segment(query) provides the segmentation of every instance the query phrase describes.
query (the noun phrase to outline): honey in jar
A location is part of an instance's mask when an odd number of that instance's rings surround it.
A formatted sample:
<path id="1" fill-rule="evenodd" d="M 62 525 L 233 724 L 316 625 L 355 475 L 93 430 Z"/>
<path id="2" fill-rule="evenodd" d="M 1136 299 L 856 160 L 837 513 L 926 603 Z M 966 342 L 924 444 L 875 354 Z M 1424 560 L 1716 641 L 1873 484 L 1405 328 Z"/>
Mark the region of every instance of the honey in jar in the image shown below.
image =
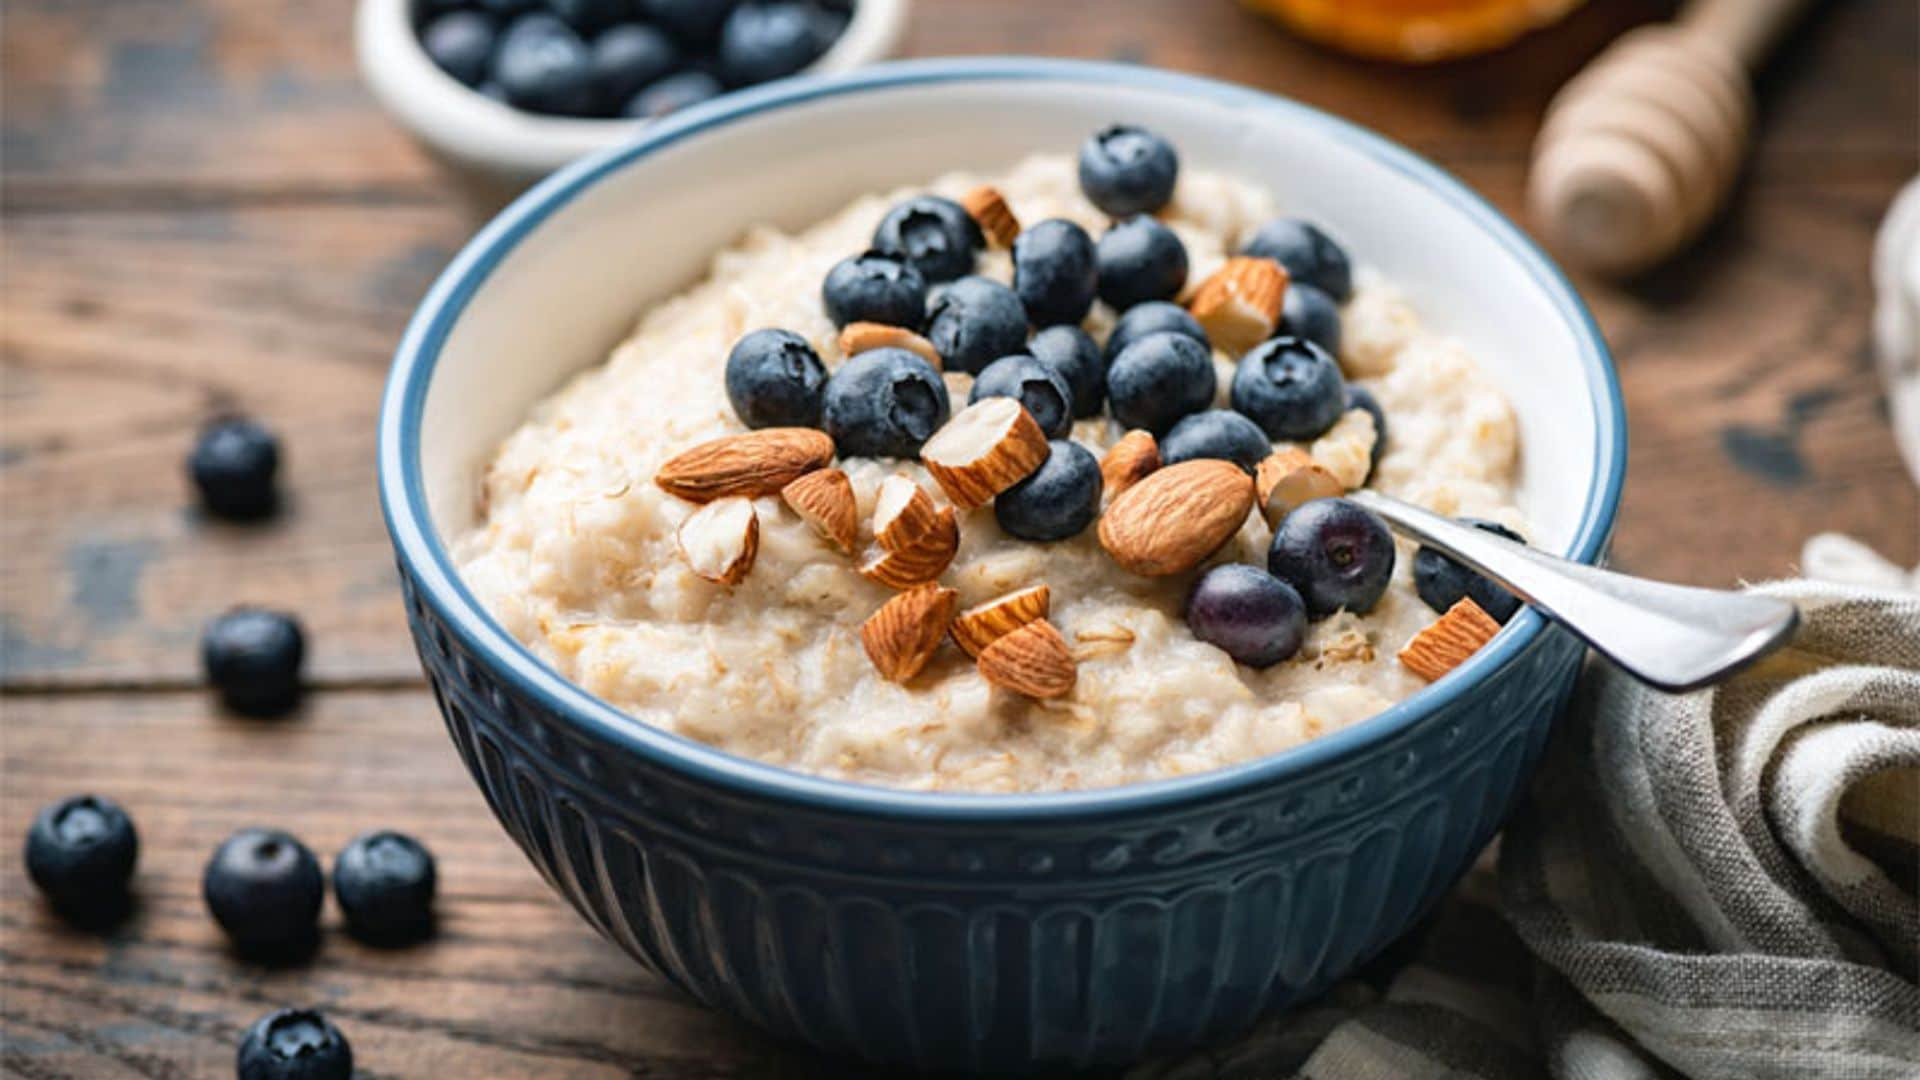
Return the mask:
<path id="1" fill-rule="evenodd" d="M 1530 31 L 1557 20 L 1579 5 L 1583 0 L 1243 0 L 1250 7 L 1276 17 L 1303 36 L 1355 54 L 1400 62 L 1425 63 L 1493 51 Z"/>

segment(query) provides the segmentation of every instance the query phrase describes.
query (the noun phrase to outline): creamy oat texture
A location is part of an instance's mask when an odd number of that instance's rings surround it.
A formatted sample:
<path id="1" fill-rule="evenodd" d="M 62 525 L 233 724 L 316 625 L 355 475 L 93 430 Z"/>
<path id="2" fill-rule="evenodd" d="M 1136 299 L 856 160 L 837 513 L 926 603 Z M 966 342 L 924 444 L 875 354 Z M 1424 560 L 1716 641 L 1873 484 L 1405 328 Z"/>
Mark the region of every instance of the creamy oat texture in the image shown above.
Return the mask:
<path id="1" fill-rule="evenodd" d="M 1078 686 L 1069 698 L 1041 703 L 991 689 L 951 644 L 907 687 L 883 680 L 862 651 L 857 628 L 892 593 L 865 580 L 776 497 L 757 499 L 761 542 L 754 570 L 731 590 L 695 577 L 675 552 L 675 528 L 693 509 L 651 482 L 659 463 L 695 443 L 741 429 L 723 391 L 724 357 L 741 334 L 759 327 L 785 327 L 808 337 L 831 369 L 842 361 L 818 289 L 830 265 L 865 248 L 876 221 L 906 191 L 867 197 L 798 236 L 758 227 L 717 257 L 707 280 L 649 310 L 607 363 L 574 377 L 506 440 L 485 473 L 481 523 L 456 542 L 463 577 L 505 628 L 578 685 L 643 721 L 739 754 L 805 771 L 895 787 L 996 792 L 1090 788 L 1194 773 L 1276 752 L 1369 717 L 1423 685 L 1395 661 L 1396 650 L 1434 617 L 1411 587 L 1412 547 L 1402 543 L 1391 589 L 1367 617 L 1342 613 L 1314 624 L 1297 658 L 1259 672 L 1190 635 L 1180 613 L 1191 575 L 1150 581 L 1119 570 L 1089 530 L 1073 540 L 1045 545 L 1011 539 L 997 528 L 990 506 L 963 516 L 960 554 L 943 578 L 968 606 L 1041 581 L 1052 587 L 1053 619 L 1080 657 Z M 1389 416 L 1390 440 L 1375 486 L 1444 513 L 1486 516 L 1527 532 L 1513 499 L 1518 441 L 1510 407 L 1459 342 L 1424 331 L 1413 307 L 1376 275 L 1363 270 L 1344 314 L 1344 370 L 1375 393 Z M 1263 191 L 1232 178 L 1187 171 L 1165 218 L 1189 249 L 1193 284 L 1214 270 L 1245 234 L 1279 212 Z M 1080 194 L 1069 158 L 1032 158 L 996 181 L 1022 222 L 1069 217 L 1097 236 L 1105 220 Z M 1352 413 L 1309 449 L 1322 464 L 1350 480 L 1363 473 L 1372 421 Z M 844 460 L 866 521 L 882 478 L 903 471 L 940 495 L 917 462 Z M 1256 512 L 1216 559 L 1263 564 L 1270 531 Z M 1122 433 L 1103 419 L 1079 421 L 1073 436 L 1099 453 Z M 955 198 L 981 178 L 948 175 L 929 189 Z M 980 272 L 1008 281 L 1007 253 L 988 252 Z M 1086 327 L 1102 341 L 1113 315 L 1098 305 Z M 964 405 L 969 376 L 947 375 L 956 409 Z M 1232 364 L 1216 353 L 1223 406 Z"/>

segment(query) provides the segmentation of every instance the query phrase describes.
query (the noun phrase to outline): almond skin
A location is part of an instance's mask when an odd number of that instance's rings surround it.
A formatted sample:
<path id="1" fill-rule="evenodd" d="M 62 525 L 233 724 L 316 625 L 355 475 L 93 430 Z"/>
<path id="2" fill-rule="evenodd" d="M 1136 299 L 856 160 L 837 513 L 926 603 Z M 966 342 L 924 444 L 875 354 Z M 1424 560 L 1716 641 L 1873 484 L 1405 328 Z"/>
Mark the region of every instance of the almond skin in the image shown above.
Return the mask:
<path id="1" fill-rule="evenodd" d="M 836 468 L 824 468 L 801 476 L 781 489 L 781 497 L 796 514 L 819 534 L 847 554 L 852 554 L 858 540 L 858 511 L 852 486 L 845 472 Z"/>
<path id="2" fill-rule="evenodd" d="M 1021 403 L 1010 397 L 989 397 L 968 406 L 953 417 L 922 446 L 922 463 L 954 504 L 964 510 L 981 506 L 1038 469 L 1047 459 L 1050 449 L 1045 434 Z"/>
<path id="3" fill-rule="evenodd" d="M 1040 619 L 1029 623 L 995 640 L 982 651 L 976 663 L 980 673 L 991 685 L 1038 699 L 1050 699 L 1064 696 L 1072 691 L 1077 681 L 1077 664 L 1064 638 L 1050 622 Z"/>
<path id="4" fill-rule="evenodd" d="M 1110 501 L 1145 477 L 1160 468 L 1161 462 L 1156 439 L 1149 431 L 1137 429 L 1127 433 L 1104 454 L 1100 463 L 1104 491 Z"/>
<path id="5" fill-rule="evenodd" d="M 941 507 L 936 514 L 934 527 L 907 546 L 891 551 L 876 544 L 868 549 L 857 570 L 867 580 L 895 589 L 904 589 L 934 580 L 950 565 L 957 552 L 959 537 L 956 513 L 952 507 Z"/>
<path id="6" fill-rule="evenodd" d="M 1127 490 L 1110 505 L 1099 523 L 1098 535 L 1102 545 L 1121 567 L 1143 576 L 1166 576 L 1191 570 L 1224 545 L 1241 527 L 1254 503 L 1254 480 L 1234 463 L 1215 459 L 1198 459 L 1161 468 Z"/>
<path id="7" fill-rule="evenodd" d="M 1435 681 L 1468 659 L 1499 632 L 1501 626 L 1470 598 L 1462 598 L 1437 620 L 1414 635 L 1398 654 L 1399 663 L 1429 682 Z"/>
<path id="8" fill-rule="evenodd" d="M 769 428 L 721 437 L 698 445 L 663 463 L 655 478 L 656 484 L 670 494 L 699 504 L 730 496 L 756 497 L 776 494 L 794 479 L 832 463 L 835 444 L 824 432 L 803 428 Z"/>
<path id="9" fill-rule="evenodd" d="M 1305 451 L 1291 447 L 1277 452 L 1261 462 L 1256 471 L 1256 486 L 1263 514 L 1271 525 L 1276 525 L 1290 512 L 1305 502 L 1342 495 L 1347 489 L 1336 476 L 1321 466 Z"/>
<path id="10" fill-rule="evenodd" d="M 1218 347 L 1236 356 L 1271 336 L 1279 320 L 1288 279 L 1286 270 L 1272 259 L 1244 256 L 1228 258 L 1220 269 L 1200 284 L 1189 303 L 1189 310 L 1208 332 L 1209 339 Z"/>
<path id="11" fill-rule="evenodd" d="M 676 533 L 676 542 L 682 556 L 694 573 L 704 579 L 727 586 L 738 584 L 750 570 L 756 558 L 759 542 L 759 523 L 751 501 L 743 497 L 729 497 L 706 504 L 684 519 Z"/>
<path id="12" fill-rule="evenodd" d="M 850 357 L 862 352 L 887 347 L 907 349 L 924 359 L 937 371 L 943 370 L 943 360 L 936 348 L 924 337 L 908 329 L 875 322 L 853 322 L 846 325 L 839 334 L 838 343 L 843 356 Z"/>
<path id="13" fill-rule="evenodd" d="M 903 592 L 889 600 L 862 624 L 860 633 L 863 645 L 871 661 L 885 678 L 898 683 L 909 681 L 923 669 L 938 649 L 957 602 L 957 591 L 928 584 Z"/>
<path id="14" fill-rule="evenodd" d="M 1050 611 L 1050 588 L 1043 583 L 1005 595 L 963 611 L 955 617 L 951 629 L 954 640 L 968 655 L 976 658 L 997 639 L 1034 621 L 1047 618 Z"/>
<path id="15" fill-rule="evenodd" d="M 981 185 L 966 193 L 960 201 L 962 206 L 978 223 L 990 246 L 1009 249 L 1021 231 L 1020 223 L 997 188 L 990 185 Z"/>

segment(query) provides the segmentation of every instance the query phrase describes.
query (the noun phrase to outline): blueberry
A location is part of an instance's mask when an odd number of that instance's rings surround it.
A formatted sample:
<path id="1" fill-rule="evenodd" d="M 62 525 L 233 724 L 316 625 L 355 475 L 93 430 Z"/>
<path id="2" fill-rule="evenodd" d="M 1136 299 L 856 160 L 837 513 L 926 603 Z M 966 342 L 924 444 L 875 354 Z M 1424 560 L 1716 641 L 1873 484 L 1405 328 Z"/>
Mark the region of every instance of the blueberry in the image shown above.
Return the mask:
<path id="1" fill-rule="evenodd" d="M 820 55 L 821 47 L 815 25 L 815 11 L 808 3 L 790 2 L 748 3 L 734 9 L 723 24 L 717 52 L 722 80 L 733 86 L 753 85 L 798 73 Z"/>
<path id="2" fill-rule="evenodd" d="M 417 940 L 430 932 L 433 920 L 432 906 L 436 890 L 436 869 L 433 857 L 417 840 L 398 832 L 380 831 L 360 835 L 349 843 L 336 858 L 333 871 L 334 893 L 351 932 L 360 939 L 376 943 L 393 943 Z"/>
<path id="3" fill-rule="evenodd" d="M 1386 589 L 1395 564 L 1395 547 L 1390 531 L 1377 515 L 1344 497 L 1312 500 L 1291 511 L 1275 528 L 1267 566 L 1273 574 L 1292 585 L 1304 599 L 1309 617 L 1321 618 L 1343 608 L 1362 615 L 1372 609 Z"/>
<path id="4" fill-rule="evenodd" d="M 124 910 L 127 889 L 138 855 L 138 837 L 130 818 L 116 802 L 94 795 L 74 795 L 40 809 L 27 832 L 25 860 L 30 878 L 55 908 L 68 917 L 84 923 L 102 922 Z"/>
<path id="5" fill-rule="evenodd" d="M 353 1055 L 348 1041 L 336 1027 L 317 1011 L 283 1008 L 263 1016 L 247 1032 L 238 1050 L 237 1071 L 238 1080 L 350 1080 L 353 1073 Z"/>
<path id="6" fill-rule="evenodd" d="M 871 321 L 918 330 L 925 321 L 927 287 L 924 278 L 911 264 L 897 257 L 872 250 L 836 263 L 823 281 L 822 296 L 827 313 L 837 327 L 856 321 Z"/>
<path id="7" fill-rule="evenodd" d="M 545 0 L 547 8 L 581 35 L 586 36 L 597 34 L 632 15 L 629 0 Z"/>
<path id="8" fill-rule="evenodd" d="M 1293 336 L 1310 340 L 1332 355 L 1339 355 L 1342 338 L 1342 326 L 1338 306 L 1326 292 L 1309 284 L 1290 284 L 1285 293 L 1281 318 L 1277 331 L 1277 336 Z"/>
<path id="9" fill-rule="evenodd" d="M 1244 355 L 1237 368 L 1230 387 L 1231 407 L 1254 420 L 1272 439 L 1302 441 L 1317 438 L 1339 419 L 1346 407 L 1344 382 L 1336 361 L 1318 345 L 1300 338 L 1282 337 L 1268 340 Z"/>
<path id="10" fill-rule="evenodd" d="M 1273 259 L 1286 268 L 1291 283 L 1311 285 L 1322 290 L 1337 302 L 1343 303 L 1350 298 L 1352 289 L 1350 261 L 1345 250 L 1318 227 L 1300 219 L 1282 218 L 1264 224 L 1243 247 L 1243 254 Z"/>
<path id="11" fill-rule="evenodd" d="M 1211 348 L 1208 337 L 1203 327 L 1186 309 L 1174 303 L 1163 301 L 1150 301 L 1129 308 L 1121 314 L 1111 331 L 1104 348 L 1104 355 L 1109 364 L 1133 341 L 1152 333 L 1171 332 L 1183 334 Z"/>
<path id="12" fill-rule="evenodd" d="M 1263 460 L 1273 453 L 1273 446 L 1259 426 L 1237 412 L 1219 408 L 1189 414 L 1175 424 L 1159 442 L 1159 453 L 1164 464 L 1170 465 L 1189 460 L 1211 458 L 1232 461 L 1252 475 Z"/>
<path id="13" fill-rule="evenodd" d="M 494 50 L 496 35 L 494 24 L 487 16 L 474 11 L 455 11 L 438 17 L 427 23 L 421 33 L 421 43 L 426 53 L 443 71 L 467 86 L 477 86 L 484 79 Z"/>
<path id="14" fill-rule="evenodd" d="M 1295 656 L 1304 641 L 1307 622 L 1303 598 L 1293 586 L 1256 567 L 1239 564 L 1224 564 L 1211 568 L 1195 584 L 1186 601 L 1186 620 L 1194 636 L 1227 652 L 1237 662 L 1258 668 L 1268 667 Z"/>
<path id="15" fill-rule="evenodd" d="M 671 74 L 678 65 L 678 50 L 671 38 L 661 31 L 645 24 L 630 23 L 613 27 L 598 36 L 591 45 L 592 65 L 597 94 L 602 102 L 611 105 L 628 103 L 643 88 Z"/>
<path id="16" fill-rule="evenodd" d="M 304 635 L 296 619 L 284 613 L 240 606 L 215 619 L 204 631 L 201 644 L 204 673 L 230 710 L 249 716 L 273 716 L 292 710 L 301 695 L 300 677 L 305 653 Z"/>
<path id="17" fill-rule="evenodd" d="M 1170 228 L 1151 216 L 1139 215 L 1116 222 L 1099 240 L 1096 252 L 1099 298 L 1117 310 L 1124 310 L 1146 301 L 1165 300 L 1175 296 L 1186 283 L 1188 272 L 1188 258 L 1183 244 Z"/>
<path id="18" fill-rule="evenodd" d="M 538 6 L 541 0 L 469 0 L 468 6 L 474 6 L 487 13 L 501 18 L 514 16 L 531 10 Z M 449 3 L 448 7 L 461 6 L 456 3 Z"/>
<path id="19" fill-rule="evenodd" d="M 515 107 L 542 113 L 582 116 L 593 115 L 599 106 L 592 54 L 579 35 L 558 18 L 542 13 L 521 16 L 507 30 L 494 57 L 492 74 Z"/>
<path id="20" fill-rule="evenodd" d="M 642 15 L 649 21 L 661 27 L 684 43 L 693 46 L 710 46 L 718 37 L 722 27 L 739 0 L 638 0 Z"/>
<path id="21" fill-rule="evenodd" d="M 932 303 L 927 336 L 941 356 L 947 371 L 977 373 L 997 358 L 1024 350 L 1028 331 L 1027 313 L 1018 296 L 1008 287 L 985 277 L 969 276 L 957 280 L 939 292 Z"/>
<path id="22" fill-rule="evenodd" d="M 235 416 L 215 421 L 202 430 L 188 460 L 188 470 L 205 509 L 214 515 L 233 520 L 250 520 L 268 516 L 278 508 L 278 497 L 275 481 L 280 458 L 277 439 L 257 422 Z"/>
<path id="23" fill-rule="evenodd" d="M 969 404 L 991 397 L 1009 397 L 1020 401 L 1049 439 L 1062 438 L 1070 431 L 1073 419 L 1073 396 L 1069 386 L 1061 374 L 1032 356 L 1015 354 L 1000 358 L 986 367 L 974 382 L 969 399 Z"/>
<path id="24" fill-rule="evenodd" d="M 1370 453 L 1369 476 L 1376 470 L 1387 446 L 1389 429 L 1385 412 L 1373 393 L 1365 387 L 1349 383 L 1346 390 L 1346 409 L 1350 411 L 1357 408 L 1368 412 L 1373 418 L 1376 437 Z"/>
<path id="25" fill-rule="evenodd" d="M 1098 282 L 1093 241 L 1079 225 L 1063 219 L 1047 219 L 1025 229 L 1015 240 L 1012 251 L 1014 288 L 1035 326 L 1080 322 L 1086 315 L 1096 294 Z"/>
<path id="26" fill-rule="evenodd" d="M 1076 420 L 1099 416 L 1104 408 L 1106 396 L 1106 365 L 1099 349 L 1085 331 L 1074 325 L 1058 325 L 1041 330 L 1031 338 L 1027 346 L 1029 353 L 1062 376 L 1070 389 Z"/>
<path id="27" fill-rule="evenodd" d="M 1205 344 L 1178 332 L 1160 332 L 1146 335 L 1131 343 L 1113 360 L 1107 375 L 1110 412 L 1126 428 L 1143 428 L 1160 437 L 1183 417 L 1211 406 L 1218 385 L 1211 352 Z"/>
<path id="28" fill-rule="evenodd" d="M 654 119 L 713 98 L 723 93 L 725 88 L 713 75 L 699 71 L 685 71 L 660 79 L 640 91 L 623 107 L 622 116 L 634 119 Z"/>
<path id="29" fill-rule="evenodd" d="M 312 852 L 296 838 L 277 829 L 249 828 L 235 833 L 216 850 L 203 873 L 203 895 L 212 915 L 242 953 L 259 958 L 280 959 L 298 955 L 314 943 L 325 889 L 321 869 Z"/>
<path id="30" fill-rule="evenodd" d="M 1504 625 L 1521 607 L 1521 600 L 1494 582 L 1447 556 L 1426 546 L 1421 546 L 1415 553 L 1414 578 L 1417 594 L 1434 611 L 1444 613 L 1462 598 L 1469 598 L 1496 621 Z M 1526 542 L 1519 534 L 1495 522 L 1462 517 L 1462 523 L 1519 543 Z"/>
<path id="31" fill-rule="evenodd" d="M 727 394 L 736 414 L 747 427 L 818 427 L 828 372 L 806 339 L 788 330 L 760 329 L 743 336 L 730 352 L 726 363 L 725 380 Z"/>
<path id="32" fill-rule="evenodd" d="M 1081 148 L 1078 163 L 1079 184 L 1089 200 L 1111 217 L 1157 212 L 1172 198 L 1180 163 L 1171 143 L 1146 129 L 1118 124 L 1092 135 Z"/>
<path id="33" fill-rule="evenodd" d="M 949 418 L 950 405 L 946 387 L 939 373 L 920 356 L 900 348 L 879 348 L 862 353 L 846 361 L 829 379 L 823 410 L 823 428 L 832 437 L 841 456 L 914 458 L 927 438 Z"/>
<path id="34" fill-rule="evenodd" d="M 976 250 L 984 245 L 984 239 L 979 226 L 964 208 L 950 200 L 935 196 L 918 196 L 896 205 L 881 220 L 872 237 L 872 248 L 903 258 L 910 263 L 930 282 L 948 281 L 973 271 Z"/>
<path id="35" fill-rule="evenodd" d="M 996 520 L 1005 533 L 1021 539 L 1039 542 L 1063 540 L 1079 534 L 1098 516 L 1103 484 L 1098 461 L 1092 453 L 1079 444 L 1065 440 L 1051 440 L 1049 457 L 1036 471 L 997 496 L 993 504 Z"/>

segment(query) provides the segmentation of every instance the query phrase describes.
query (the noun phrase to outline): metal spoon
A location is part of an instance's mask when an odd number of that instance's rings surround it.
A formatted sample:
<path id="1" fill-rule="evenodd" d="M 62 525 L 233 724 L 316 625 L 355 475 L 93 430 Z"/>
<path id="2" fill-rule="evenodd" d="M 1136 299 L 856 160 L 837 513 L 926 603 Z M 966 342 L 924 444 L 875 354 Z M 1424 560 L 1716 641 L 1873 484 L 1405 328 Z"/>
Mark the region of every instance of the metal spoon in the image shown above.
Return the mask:
<path id="1" fill-rule="evenodd" d="M 1396 531 L 1448 555 L 1496 581 L 1569 630 L 1636 678 L 1665 691 L 1684 692 L 1720 681 L 1787 642 L 1798 624 L 1798 611 L 1792 603 L 1774 597 L 1674 585 L 1637 578 L 1556 557 L 1364 488 L 1347 497 L 1380 515 Z"/>

